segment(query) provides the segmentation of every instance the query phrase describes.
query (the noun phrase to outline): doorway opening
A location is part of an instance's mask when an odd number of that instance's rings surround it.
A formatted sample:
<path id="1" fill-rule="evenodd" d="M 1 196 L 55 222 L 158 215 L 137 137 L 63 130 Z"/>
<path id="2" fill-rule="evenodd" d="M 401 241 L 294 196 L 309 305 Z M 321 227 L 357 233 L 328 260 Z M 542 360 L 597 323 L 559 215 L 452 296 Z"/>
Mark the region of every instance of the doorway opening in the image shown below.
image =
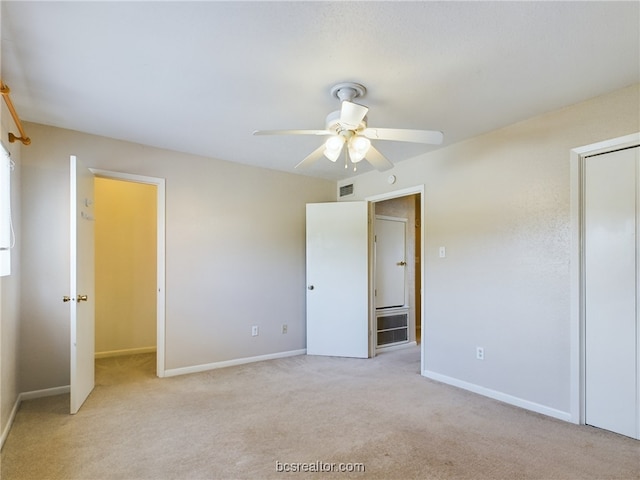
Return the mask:
<path id="1" fill-rule="evenodd" d="M 94 178 L 95 209 L 95 287 L 96 291 L 95 318 L 95 359 L 147 353 L 155 353 L 156 349 L 156 225 L 156 186 L 107 178 Z"/>
<path id="2" fill-rule="evenodd" d="M 371 205 L 372 225 L 375 225 L 375 216 L 390 217 L 406 220 L 405 253 L 404 261 L 406 294 L 404 307 L 408 313 L 407 320 L 407 337 L 406 342 L 398 342 L 391 346 L 382 348 L 400 348 L 417 344 L 421 345 L 421 372 L 424 360 L 423 343 L 423 298 L 422 294 L 423 272 L 423 239 L 422 230 L 424 209 L 423 204 L 424 186 L 416 187 L 367 198 Z M 370 356 L 375 356 L 376 351 L 380 351 L 378 340 L 379 326 L 384 330 L 391 325 L 384 320 L 378 325 L 378 314 L 385 310 L 376 308 L 376 281 L 373 280 L 371 299 L 372 298 L 370 326 L 371 333 Z M 375 236 L 371 235 L 372 255 L 375 257 Z M 373 258 L 371 263 L 375 265 L 377 259 Z M 399 327 L 391 327 L 402 329 L 400 318 Z"/>
<path id="3" fill-rule="evenodd" d="M 155 372 L 158 377 L 164 377 L 165 328 L 164 255 L 165 203 L 164 179 L 90 169 L 94 175 L 96 207 L 96 345 L 96 359 L 139 354 L 155 354 Z"/>

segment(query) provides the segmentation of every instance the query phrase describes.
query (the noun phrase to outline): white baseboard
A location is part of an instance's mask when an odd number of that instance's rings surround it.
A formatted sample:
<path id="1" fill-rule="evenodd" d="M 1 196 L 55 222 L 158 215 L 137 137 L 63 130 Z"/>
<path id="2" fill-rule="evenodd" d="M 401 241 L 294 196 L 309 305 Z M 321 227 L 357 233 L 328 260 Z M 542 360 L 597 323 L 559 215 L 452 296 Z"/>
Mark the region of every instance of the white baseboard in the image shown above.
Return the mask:
<path id="1" fill-rule="evenodd" d="M 423 370 L 422 375 L 428 378 L 453 386 L 479 394 L 502 402 L 568 422 L 572 422 L 572 416 L 570 412 L 566 412 L 549 407 L 517 397 L 451 377 L 427 370 Z"/>
<path id="2" fill-rule="evenodd" d="M 28 392 L 20 393 L 17 397 L 11 412 L 7 423 L 0 437 L 0 450 L 1 450 L 8 436 L 16 416 L 17 412 L 22 401 L 27 400 L 69 393 L 70 391 L 70 386 L 61 386 L 63 387 L 58 387 Z"/>
<path id="3" fill-rule="evenodd" d="M 10 414 L 9 418 L 0 438 L 0 450 L 2 449 L 8 436 L 11 429 L 21 401 L 20 395 L 18 395 Z"/>
<path id="4" fill-rule="evenodd" d="M 299 350 L 289 351 L 252 357 L 248 357 L 199 365 L 165 370 L 165 377 L 175 376 L 194 373 L 198 373 L 211 370 L 216 369 L 269 360 L 294 356 L 302 355 L 306 354 L 306 349 L 301 349 Z"/>
<path id="5" fill-rule="evenodd" d="M 51 388 L 21 393 L 19 396 L 20 401 L 24 400 L 28 400 L 45 397 L 71 393 L 70 392 L 70 385 L 55 387 Z"/>
<path id="6" fill-rule="evenodd" d="M 155 346 L 149 347 L 144 347 L 129 349 L 118 350 L 99 352 L 95 352 L 95 359 L 121 356 L 130 355 L 142 354 L 147 353 L 155 353 L 157 350 Z"/>

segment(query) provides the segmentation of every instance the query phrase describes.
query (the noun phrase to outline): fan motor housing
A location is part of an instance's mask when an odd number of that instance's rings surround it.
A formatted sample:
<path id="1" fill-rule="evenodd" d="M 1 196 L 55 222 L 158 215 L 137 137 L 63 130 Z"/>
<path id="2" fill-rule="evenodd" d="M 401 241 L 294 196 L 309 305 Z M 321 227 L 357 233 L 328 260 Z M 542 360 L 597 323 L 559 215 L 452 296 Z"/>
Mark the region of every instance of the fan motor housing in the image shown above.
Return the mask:
<path id="1" fill-rule="evenodd" d="M 338 135 L 345 135 L 347 131 L 353 134 L 366 128 L 366 122 L 367 118 L 365 117 L 360 124 L 356 129 L 349 128 L 345 128 L 340 122 L 341 110 L 336 110 L 327 115 L 325 124 L 327 130 L 334 132 Z"/>

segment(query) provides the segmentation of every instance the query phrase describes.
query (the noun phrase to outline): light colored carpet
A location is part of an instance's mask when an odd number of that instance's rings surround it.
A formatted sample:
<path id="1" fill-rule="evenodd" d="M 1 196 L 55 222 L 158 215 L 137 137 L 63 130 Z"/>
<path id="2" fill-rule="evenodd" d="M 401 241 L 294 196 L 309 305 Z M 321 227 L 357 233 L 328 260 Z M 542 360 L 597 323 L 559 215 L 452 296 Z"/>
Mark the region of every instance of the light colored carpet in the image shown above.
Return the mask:
<path id="1" fill-rule="evenodd" d="M 103 359 L 96 362 L 96 387 L 77 416 L 68 415 L 68 394 L 23 402 L 1 455 L 2 480 L 35 479 L 89 480 L 94 479 L 253 479 L 286 478 L 457 479 L 640 479 L 640 442 L 592 427 L 578 426 L 536 414 L 420 377 L 418 347 L 381 354 L 369 360 L 308 356 L 293 357 L 159 380 L 154 375 L 154 355 Z M 290 473 L 277 471 L 278 461 L 281 469 L 292 468 L 292 463 L 308 463 L 307 468 L 329 468 L 329 464 L 364 464 L 365 473 Z"/>

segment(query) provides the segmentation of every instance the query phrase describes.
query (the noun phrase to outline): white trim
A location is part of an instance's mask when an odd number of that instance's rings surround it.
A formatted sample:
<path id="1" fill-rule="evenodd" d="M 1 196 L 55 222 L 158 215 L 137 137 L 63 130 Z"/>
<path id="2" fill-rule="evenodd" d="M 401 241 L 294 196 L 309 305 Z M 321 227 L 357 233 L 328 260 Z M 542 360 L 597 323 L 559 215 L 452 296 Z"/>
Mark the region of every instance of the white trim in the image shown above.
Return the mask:
<path id="1" fill-rule="evenodd" d="M 166 274 L 165 256 L 166 246 L 165 242 L 166 216 L 166 192 L 165 179 L 161 178 L 96 169 L 91 168 L 90 170 L 96 177 L 103 178 L 120 180 L 153 185 L 157 186 L 157 324 L 156 328 L 157 332 L 157 346 L 156 375 L 159 377 L 165 377 L 165 362 L 166 332 L 165 328 L 166 316 L 166 297 L 165 288 L 166 282 L 165 278 Z"/>
<path id="2" fill-rule="evenodd" d="M 95 352 L 95 359 L 107 358 L 114 357 L 140 354 L 153 353 L 157 351 L 157 349 L 154 345 L 150 347 L 144 347 L 128 349 L 116 350 L 100 352 Z"/>
<path id="3" fill-rule="evenodd" d="M 7 423 L 0 437 L 0 450 L 2 449 L 11 429 L 21 402 L 21 395 L 19 394 L 10 413 Z"/>
<path id="4" fill-rule="evenodd" d="M 422 375 L 428 378 L 490 398 L 515 406 L 565 421 L 571 421 L 571 413 L 562 411 L 517 397 L 474 384 L 426 370 L 423 370 Z"/>
<path id="5" fill-rule="evenodd" d="M 405 342 L 405 343 L 386 346 L 377 347 L 376 349 L 376 353 L 380 353 L 398 350 L 405 349 L 417 346 L 417 342 L 416 341 L 412 341 L 410 342 Z"/>
<path id="6" fill-rule="evenodd" d="M 59 395 L 66 394 L 70 393 L 70 386 L 68 385 L 66 386 L 62 386 L 39 390 L 21 393 L 19 396 L 19 401 L 29 400 L 46 397 Z"/>
<path id="7" fill-rule="evenodd" d="M 634 146 L 640 143 L 640 132 L 619 137 L 572 149 L 570 153 L 584 157 L 601 153 L 604 153 L 625 148 Z"/>
<path id="8" fill-rule="evenodd" d="M 421 286 L 420 297 L 421 313 L 420 317 L 421 331 L 421 371 L 425 370 L 425 305 L 424 296 L 425 274 L 425 184 L 415 186 L 385 193 L 371 196 L 364 198 L 369 204 L 385 200 L 418 194 L 420 195 L 420 272 Z M 371 299 L 372 307 L 370 317 L 370 329 L 373 333 L 373 329 L 375 318 L 375 308 Z M 370 334 L 370 344 L 373 345 L 372 333 Z"/>
<path id="9" fill-rule="evenodd" d="M 194 373 L 198 373 L 212 370 L 222 368 L 269 360 L 294 356 L 305 355 L 306 353 L 306 349 L 302 349 L 298 350 L 288 351 L 251 357 L 242 358 L 224 361 L 179 368 L 165 370 L 165 376 L 168 377 Z"/>
<path id="10" fill-rule="evenodd" d="M 584 159 L 589 156 L 608 152 L 630 147 L 640 144 L 640 132 L 572 149 L 570 153 L 570 207 L 571 239 L 570 266 L 570 356 L 570 421 L 577 424 L 585 424 L 585 364 L 583 300 L 582 249 L 582 172 Z"/>
<path id="11" fill-rule="evenodd" d="M 424 184 L 415 186 L 403 189 L 375 195 L 371 196 L 365 198 L 366 201 L 372 202 L 376 202 L 384 200 L 402 197 L 411 195 L 419 193 L 424 193 Z"/>

